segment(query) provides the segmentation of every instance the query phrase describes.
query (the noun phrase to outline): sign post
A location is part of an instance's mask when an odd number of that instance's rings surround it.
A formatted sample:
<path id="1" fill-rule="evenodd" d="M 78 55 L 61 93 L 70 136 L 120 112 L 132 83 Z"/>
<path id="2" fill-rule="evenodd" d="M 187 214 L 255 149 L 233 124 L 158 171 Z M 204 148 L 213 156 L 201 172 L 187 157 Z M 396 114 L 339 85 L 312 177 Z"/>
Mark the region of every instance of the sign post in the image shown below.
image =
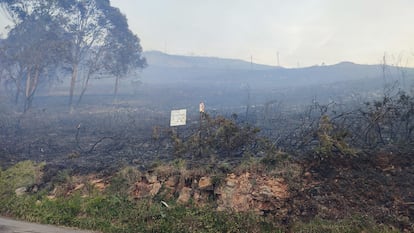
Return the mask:
<path id="1" fill-rule="evenodd" d="M 202 152 L 202 123 L 203 117 L 205 113 L 205 106 L 204 102 L 200 102 L 199 107 L 200 118 L 199 121 L 200 122 L 199 125 L 199 157 L 201 156 Z"/>
<path id="2" fill-rule="evenodd" d="M 178 110 L 173 110 L 171 111 L 170 124 L 171 127 L 186 125 L 186 109 L 180 109 Z M 178 127 L 175 133 L 178 139 L 179 136 L 178 133 Z M 174 130 L 173 131 L 174 133 Z"/>
<path id="3" fill-rule="evenodd" d="M 205 111 L 205 106 L 204 102 L 200 102 L 199 107 L 199 111 L 200 113 L 204 113 Z"/>
<path id="4" fill-rule="evenodd" d="M 179 110 L 173 110 L 171 111 L 170 126 L 177 126 L 186 125 L 186 109 L 181 109 Z"/>

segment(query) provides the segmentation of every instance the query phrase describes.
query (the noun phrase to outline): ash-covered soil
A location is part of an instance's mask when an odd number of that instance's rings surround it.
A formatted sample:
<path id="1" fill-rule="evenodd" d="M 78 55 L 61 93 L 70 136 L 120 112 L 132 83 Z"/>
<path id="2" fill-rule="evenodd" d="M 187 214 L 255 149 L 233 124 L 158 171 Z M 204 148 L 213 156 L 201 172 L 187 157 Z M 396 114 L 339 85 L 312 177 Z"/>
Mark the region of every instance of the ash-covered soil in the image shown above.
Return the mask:
<path id="1" fill-rule="evenodd" d="M 168 112 L 153 110 L 144 107 L 133 108 L 128 105 L 90 107 L 83 107 L 71 113 L 64 107 L 50 109 L 46 108 L 34 109 L 24 114 L 10 111 L 1 113 L 0 130 L 0 164 L 3 169 L 23 160 L 46 161 L 44 182 L 48 182 L 60 171 L 69 169 L 75 174 L 99 174 L 103 176 L 109 176 L 123 166 L 132 165 L 143 171 L 149 171 L 157 164 L 171 161 L 177 158 L 173 152 Z M 280 220 L 286 224 L 296 220 L 306 221 L 316 217 L 333 220 L 356 216 L 366 216 L 374 218 L 377 223 L 391 225 L 403 231 L 410 232 L 414 231 L 414 151 L 412 145 L 403 147 L 395 146 L 393 147 L 360 151 L 354 156 L 333 156 L 322 160 L 310 154 L 295 156 L 284 162 L 292 164 L 278 175 L 285 180 L 290 194 L 284 200 L 284 217 Z M 189 115 L 188 125 L 178 129 L 177 134 L 183 138 L 188 137 L 198 129 L 198 115 Z M 226 163 L 236 166 L 243 162 L 243 158 L 237 157 L 229 158 L 215 158 L 215 164 Z M 211 158 L 181 158 L 189 160 L 188 164 L 199 168 Z M 273 210 L 268 213 L 278 215 L 278 210 Z M 289 167 L 295 168 L 295 171 L 289 171 Z"/>

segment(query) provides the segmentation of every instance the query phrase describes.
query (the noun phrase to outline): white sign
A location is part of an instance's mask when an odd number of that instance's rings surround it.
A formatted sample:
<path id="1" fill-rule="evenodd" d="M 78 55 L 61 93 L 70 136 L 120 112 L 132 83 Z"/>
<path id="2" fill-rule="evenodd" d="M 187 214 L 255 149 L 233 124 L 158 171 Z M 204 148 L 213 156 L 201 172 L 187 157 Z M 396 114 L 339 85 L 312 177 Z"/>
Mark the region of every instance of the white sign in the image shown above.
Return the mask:
<path id="1" fill-rule="evenodd" d="M 181 109 L 179 110 L 172 110 L 171 113 L 170 126 L 175 126 L 186 125 L 186 109 Z"/>
<path id="2" fill-rule="evenodd" d="M 205 111 L 205 104 L 202 102 L 200 102 L 199 107 L 199 111 L 200 113 L 204 113 Z"/>

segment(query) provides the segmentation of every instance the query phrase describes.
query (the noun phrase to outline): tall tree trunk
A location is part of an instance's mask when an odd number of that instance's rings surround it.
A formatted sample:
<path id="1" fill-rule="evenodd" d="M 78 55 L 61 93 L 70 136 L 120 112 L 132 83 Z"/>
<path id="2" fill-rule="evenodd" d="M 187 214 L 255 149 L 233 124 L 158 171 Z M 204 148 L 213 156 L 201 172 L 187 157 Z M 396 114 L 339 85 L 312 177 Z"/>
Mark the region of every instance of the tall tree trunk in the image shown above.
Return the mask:
<path id="1" fill-rule="evenodd" d="M 73 103 L 73 98 L 75 87 L 77 77 L 78 69 L 78 64 L 76 63 L 71 67 L 73 68 L 71 82 L 70 86 L 69 101 L 70 112 L 74 111 L 73 110 L 73 106 L 72 101 Z"/>
<path id="2" fill-rule="evenodd" d="M 24 70 L 20 65 L 19 70 L 19 72 L 15 82 L 16 84 L 16 88 L 15 103 L 16 107 L 18 104 L 18 103 L 21 91 L 22 91 L 22 81 L 24 77 Z"/>
<path id="3" fill-rule="evenodd" d="M 88 77 L 87 77 L 83 86 L 80 94 L 76 105 L 79 106 L 82 99 L 87 89 L 89 80 L 90 78 L 89 74 Z"/>
<path id="4" fill-rule="evenodd" d="M 87 89 L 89 81 L 93 75 L 96 71 L 98 62 L 102 52 L 102 48 L 98 49 L 100 50 L 95 54 L 93 61 L 92 59 L 92 64 L 90 64 L 88 68 L 89 68 L 88 71 L 86 78 L 84 78 L 84 79 L 81 92 L 78 99 L 76 106 L 79 106 L 82 99 Z"/>
<path id="5" fill-rule="evenodd" d="M 116 103 L 117 101 L 118 90 L 119 82 L 120 77 L 118 76 L 116 76 L 116 78 L 114 90 L 114 97 L 113 102 Z"/>
<path id="6" fill-rule="evenodd" d="M 28 97 L 30 93 L 31 79 L 31 74 L 30 70 L 28 70 L 26 82 L 25 95 L 25 97 Z"/>
<path id="7" fill-rule="evenodd" d="M 14 100 L 16 106 L 18 103 L 19 97 L 21 90 L 21 82 L 22 78 L 20 75 L 16 81 L 16 90 L 15 98 Z"/>
<path id="8" fill-rule="evenodd" d="M 34 71 L 34 75 L 32 76 L 29 71 L 28 76 L 29 74 L 28 79 L 26 83 L 27 87 L 26 85 L 25 107 L 24 112 L 25 112 L 31 108 L 34 95 L 38 85 L 38 82 L 40 74 L 40 68 L 36 66 Z"/>
<path id="9" fill-rule="evenodd" d="M 28 97 L 30 94 L 31 78 L 31 72 L 29 68 L 28 70 L 26 82 L 25 93 L 24 107 L 24 111 L 25 113 L 28 109 Z"/>

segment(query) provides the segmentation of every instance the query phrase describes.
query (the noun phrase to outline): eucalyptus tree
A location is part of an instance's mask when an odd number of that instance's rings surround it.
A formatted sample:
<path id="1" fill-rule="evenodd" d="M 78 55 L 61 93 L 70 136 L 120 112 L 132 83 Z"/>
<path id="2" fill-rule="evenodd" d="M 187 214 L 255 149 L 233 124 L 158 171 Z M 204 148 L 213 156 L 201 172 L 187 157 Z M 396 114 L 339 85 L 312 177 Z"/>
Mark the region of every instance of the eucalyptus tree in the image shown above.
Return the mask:
<path id="1" fill-rule="evenodd" d="M 7 70 L 8 65 L 7 64 L 6 65 L 7 61 L 5 53 L 4 40 L 0 38 L 0 86 L 1 84 L 0 89 L 5 87 L 3 87 L 3 86 L 8 79 Z"/>
<path id="2" fill-rule="evenodd" d="M 140 40 L 128 27 L 127 18 L 116 8 L 112 8 L 108 15 L 112 23 L 112 27 L 109 28 L 108 35 L 105 42 L 104 65 L 108 73 L 115 78 L 114 91 L 114 101 L 116 101 L 120 79 L 130 74 L 133 75 L 133 72 L 143 68 L 147 65 L 145 58 L 142 55 L 142 48 L 140 44 Z"/>
<path id="3" fill-rule="evenodd" d="M 63 7 L 60 13 L 65 22 L 64 27 L 66 31 L 72 35 L 72 50 L 70 54 L 69 64 L 71 71 L 71 77 L 69 93 L 69 106 L 73 109 L 73 97 L 75 93 L 76 82 L 77 82 L 80 71 L 92 63 L 88 60 L 93 49 L 102 46 L 105 40 L 110 23 L 106 18 L 105 13 L 110 6 L 109 0 L 92 0 L 88 1 L 78 0 L 69 0 L 71 1 L 59 0 Z"/>
<path id="4" fill-rule="evenodd" d="M 2 76 L 7 87 L 14 86 L 15 94 L 15 104 L 19 103 L 18 102 L 22 87 L 22 82 L 24 74 L 26 70 L 25 62 L 22 53 L 20 46 L 15 43 L 10 39 L 4 40 L 0 46 L 0 55 Z M 22 0 L 0 0 L 0 6 L 8 19 L 12 24 L 7 27 L 9 28 L 13 28 L 23 21 L 28 18 L 28 16 L 34 12 L 39 9 L 40 1 L 34 1 L 30 0 L 26 1 Z"/>
<path id="5" fill-rule="evenodd" d="M 82 79 L 83 84 L 78 103 L 79 103 L 86 90 L 90 78 L 97 76 L 115 75 L 117 77 L 123 76 L 129 69 L 132 64 L 145 64 L 145 62 L 141 57 L 142 48 L 139 43 L 139 39 L 128 29 L 128 24 L 125 16 L 116 8 L 111 6 L 109 0 L 92 0 L 88 1 L 78 0 L 58 0 L 61 6 L 61 15 L 65 22 L 64 26 L 66 31 L 72 35 L 72 48 L 70 61 L 71 79 L 69 93 L 69 105 L 73 110 L 73 98 L 75 91 L 77 80 Z M 117 66 L 121 64 L 125 64 L 122 73 Z M 119 59 L 116 63 L 114 59 Z M 117 84 L 120 78 L 117 78 Z"/>
<path id="6" fill-rule="evenodd" d="M 10 92 L 10 93 L 14 91 L 14 101 L 17 105 L 21 92 L 22 86 L 22 81 L 24 78 L 24 73 L 26 68 L 23 60 L 18 50 L 15 45 L 9 41 L 4 40 L 0 47 L 0 62 L 1 76 L 3 80 L 4 88 Z"/>
<path id="7" fill-rule="evenodd" d="M 2 6 L 8 13 L 14 24 L 2 45 L 2 55 L 6 66 L 5 71 L 9 80 L 13 81 L 16 87 L 15 101 L 17 102 L 20 94 L 24 95 L 24 111 L 27 111 L 31 106 L 36 91 L 40 83 L 47 78 L 52 71 L 58 67 L 60 62 L 62 62 L 70 47 L 69 40 L 69 35 L 62 28 L 60 22 L 56 21 L 50 13 L 51 7 L 50 2 L 40 1 L 2 1 Z"/>
<path id="8" fill-rule="evenodd" d="M 35 0 L 0 0 L 0 6 L 7 15 L 6 15 L 13 25 L 15 25 L 25 20 L 32 14 L 40 9 L 44 6 L 49 3 L 47 1 Z M 42 8 L 45 9 L 44 7 Z"/>
<path id="9" fill-rule="evenodd" d="M 143 68 L 146 62 L 141 56 L 142 49 L 138 38 L 129 30 L 126 18 L 118 9 L 110 6 L 110 0 L 51 0 L 47 1 L 37 0 L 0 0 L 0 4 L 14 24 L 8 39 L 12 47 L 19 51 L 10 58 L 17 59 L 16 74 L 23 74 L 30 78 L 26 86 L 26 97 L 31 96 L 36 88 L 30 86 L 37 83 L 37 78 L 33 79 L 33 75 L 40 74 L 44 69 L 45 65 L 27 66 L 28 60 L 35 62 L 44 60 L 46 64 L 50 62 L 59 61 L 59 65 L 70 71 L 69 106 L 73 111 L 73 98 L 76 92 L 77 81 L 82 79 L 83 83 L 79 101 L 85 92 L 90 78 L 97 76 L 110 75 L 116 77 L 115 96 L 118 88 L 119 79 L 124 76 L 134 67 Z M 54 43 L 36 44 L 35 40 L 46 41 L 50 40 Z M 16 78 L 17 90 L 21 85 L 20 79 Z M 55 33 L 55 35 L 48 35 L 48 33 Z M 18 41 L 13 44 L 13 40 Z M 41 27 L 43 22 L 45 26 Z"/>
<path id="10" fill-rule="evenodd" d="M 3 51 L 1 43 L 1 38 L 0 40 L 0 91 L 2 90 L 4 83 L 6 74 L 5 76 L 4 58 L 3 55 Z M 3 98 L 3 96 L 0 92 L 0 99 L 2 102 Z"/>
<path id="11" fill-rule="evenodd" d="M 82 63 L 84 67 L 81 70 L 82 77 L 82 81 L 80 93 L 78 98 L 77 105 L 80 105 L 81 102 L 85 93 L 86 93 L 89 83 L 89 81 L 93 78 L 98 78 L 104 74 L 102 73 L 103 67 L 103 48 L 104 47 L 101 46 L 97 47 L 92 47 L 88 53 L 87 59 L 83 62 Z"/>

